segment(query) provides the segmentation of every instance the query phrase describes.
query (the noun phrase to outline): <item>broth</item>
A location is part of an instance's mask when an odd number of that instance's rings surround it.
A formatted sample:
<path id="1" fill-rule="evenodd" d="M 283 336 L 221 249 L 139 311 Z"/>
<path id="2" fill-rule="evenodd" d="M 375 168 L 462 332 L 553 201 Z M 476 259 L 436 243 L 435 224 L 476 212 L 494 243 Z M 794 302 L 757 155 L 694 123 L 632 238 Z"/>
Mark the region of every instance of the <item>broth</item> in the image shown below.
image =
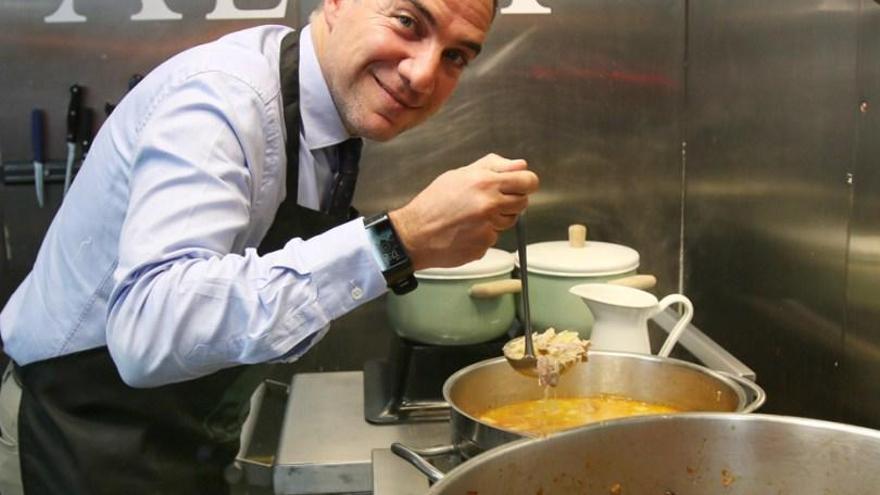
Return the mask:
<path id="1" fill-rule="evenodd" d="M 601 394 L 596 396 L 573 398 L 548 398 L 515 403 L 488 410 L 479 416 L 479 420 L 495 427 L 510 430 L 529 436 L 541 436 L 599 421 L 631 416 L 682 412 L 681 409 L 660 404 L 645 402 L 618 396 Z"/>

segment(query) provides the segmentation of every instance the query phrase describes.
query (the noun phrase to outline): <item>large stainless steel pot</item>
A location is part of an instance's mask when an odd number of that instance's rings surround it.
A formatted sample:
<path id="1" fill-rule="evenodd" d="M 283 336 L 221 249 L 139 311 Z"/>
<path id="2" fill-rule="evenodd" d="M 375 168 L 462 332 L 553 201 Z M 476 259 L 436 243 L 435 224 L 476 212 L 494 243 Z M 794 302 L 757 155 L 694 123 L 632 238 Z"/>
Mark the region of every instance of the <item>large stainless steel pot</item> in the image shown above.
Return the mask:
<path id="1" fill-rule="evenodd" d="M 681 360 L 646 355 L 604 351 L 590 351 L 587 362 L 578 364 L 564 374 L 554 392 L 557 397 L 581 397 L 602 394 L 613 394 L 643 401 L 665 404 L 689 411 L 750 412 L 761 406 L 765 399 L 764 391 L 754 383 Z M 443 390 L 444 397 L 451 407 L 452 443 L 463 457 L 468 458 L 508 442 L 523 438 L 520 434 L 484 423 L 477 419 L 479 415 L 491 408 L 522 401 L 541 399 L 545 390 L 537 385 L 537 380 L 515 372 L 503 357 L 480 362 L 460 370 L 446 380 Z"/>
<path id="2" fill-rule="evenodd" d="M 787 495 L 817 494 L 860 495 L 877 492 L 880 485 L 880 431 L 840 424 L 799 418 L 761 415 L 692 413 L 679 415 L 639 417 L 612 421 L 565 432 L 545 439 L 513 442 L 463 463 L 430 489 L 429 495 L 477 493 L 481 495 L 588 494 L 709 494 L 742 495 L 762 494 Z"/>

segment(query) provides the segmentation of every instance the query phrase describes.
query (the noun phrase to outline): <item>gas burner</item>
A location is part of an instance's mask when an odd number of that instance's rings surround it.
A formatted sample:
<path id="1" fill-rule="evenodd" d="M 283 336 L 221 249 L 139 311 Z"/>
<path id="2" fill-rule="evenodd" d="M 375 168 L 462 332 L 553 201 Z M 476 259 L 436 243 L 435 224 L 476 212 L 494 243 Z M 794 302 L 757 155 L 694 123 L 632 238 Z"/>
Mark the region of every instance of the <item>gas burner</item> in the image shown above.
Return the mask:
<path id="1" fill-rule="evenodd" d="M 449 407 L 442 395 L 442 388 L 446 379 L 456 371 L 476 362 L 502 355 L 502 347 L 518 329 L 514 328 L 500 338 L 486 343 L 455 346 L 442 346 L 422 344 L 395 336 L 390 355 L 387 360 L 373 360 L 366 363 L 364 369 L 364 416 L 367 421 L 374 424 L 387 424 L 426 421 L 445 421 L 449 419 Z"/>

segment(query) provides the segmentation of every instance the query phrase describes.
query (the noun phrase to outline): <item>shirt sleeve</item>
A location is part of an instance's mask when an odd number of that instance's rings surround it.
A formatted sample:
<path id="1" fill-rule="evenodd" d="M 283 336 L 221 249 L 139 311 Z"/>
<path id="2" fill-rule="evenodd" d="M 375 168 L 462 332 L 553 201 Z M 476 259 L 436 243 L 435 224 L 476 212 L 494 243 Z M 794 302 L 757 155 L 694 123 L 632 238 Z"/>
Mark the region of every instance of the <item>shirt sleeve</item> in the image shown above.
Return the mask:
<path id="1" fill-rule="evenodd" d="M 385 292 L 384 280 L 372 253 L 361 218 L 307 240 L 291 239 L 282 250 L 259 256 L 253 248 L 238 254 L 231 252 L 249 227 L 254 199 L 248 162 L 260 159 L 268 127 L 264 99 L 245 82 L 217 71 L 189 78 L 167 92 L 153 107 L 140 132 L 129 179 L 130 200 L 119 242 L 119 263 L 115 271 L 107 324 L 107 345 L 124 381 L 132 386 L 149 387 L 195 378 L 233 365 L 297 358 L 324 333 L 332 320 Z"/>

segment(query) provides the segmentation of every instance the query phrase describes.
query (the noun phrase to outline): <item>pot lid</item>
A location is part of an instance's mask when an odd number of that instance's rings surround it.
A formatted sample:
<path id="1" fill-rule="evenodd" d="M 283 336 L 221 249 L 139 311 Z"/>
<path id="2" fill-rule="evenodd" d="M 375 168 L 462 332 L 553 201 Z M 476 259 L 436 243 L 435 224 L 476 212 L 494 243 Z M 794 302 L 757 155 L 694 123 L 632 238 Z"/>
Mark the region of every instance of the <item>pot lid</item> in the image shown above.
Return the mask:
<path id="1" fill-rule="evenodd" d="M 629 247 L 617 244 L 595 241 L 586 241 L 586 227 L 579 225 L 569 227 L 569 240 L 535 243 L 527 246 L 529 272 L 543 274 L 567 277 L 594 276 L 605 276 L 625 273 L 637 269 L 640 261 L 639 252 Z M 515 256 L 515 262 L 518 267 L 518 257 Z"/>
<path id="2" fill-rule="evenodd" d="M 446 279 L 450 280 L 459 279 L 464 279 L 481 278 L 507 274 L 513 270 L 514 266 L 514 262 L 512 254 L 502 250 L 494 248 L 489 248 L 483 257 L 477 260 L 456 267 L 446 268 L 433 268 L 416 271 L 415 274 L 417 278 L 428 279 Z"/>

